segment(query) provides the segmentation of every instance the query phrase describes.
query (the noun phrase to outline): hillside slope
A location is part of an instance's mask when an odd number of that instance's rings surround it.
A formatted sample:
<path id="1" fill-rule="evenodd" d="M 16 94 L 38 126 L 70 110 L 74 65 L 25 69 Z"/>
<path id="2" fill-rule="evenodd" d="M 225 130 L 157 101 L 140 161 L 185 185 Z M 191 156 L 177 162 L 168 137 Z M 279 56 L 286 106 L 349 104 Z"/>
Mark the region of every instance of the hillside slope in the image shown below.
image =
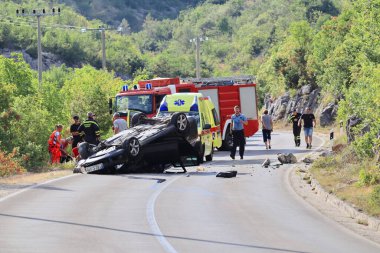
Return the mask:
<path id="1" fill-rule="evenodd" d="M 127 20 L 133 32 L 141 29 L 146 16 L 150 13 L 153 18 L 161 20 L 169 18 L 170 19 L 175 19 L 181 10 L 195 6 L 199 3 L 205 1 L 203 0 L 141 0 L 138 1 L 134 0 L 110 0 L 106 1 L 98 0 L 62 0 L 61 2 L 74 7 L 79 13 L 91 19 L 99 19 L 108 24 L 114 26 L 118 26 L 124 18 Z"/>

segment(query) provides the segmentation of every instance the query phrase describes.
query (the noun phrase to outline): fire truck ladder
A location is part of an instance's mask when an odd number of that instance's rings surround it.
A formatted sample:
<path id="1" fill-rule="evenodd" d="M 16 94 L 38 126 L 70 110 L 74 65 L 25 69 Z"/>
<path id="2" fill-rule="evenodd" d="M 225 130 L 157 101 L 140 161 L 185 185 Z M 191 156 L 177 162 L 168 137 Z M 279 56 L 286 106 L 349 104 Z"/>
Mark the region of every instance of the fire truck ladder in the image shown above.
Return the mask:
<path id="1" fill-rule="evenodd" d="M 198 86 L 204 87 L 205 86 L 228 86 L 236 84 L 251 84 L 255 82 L 256 78 L 253 76 L 237 76 L 235 77 L 230 77 L 202 78 L 193 78 L 183 79 L 184 82 L 189 82 L 193 83 Z"/>

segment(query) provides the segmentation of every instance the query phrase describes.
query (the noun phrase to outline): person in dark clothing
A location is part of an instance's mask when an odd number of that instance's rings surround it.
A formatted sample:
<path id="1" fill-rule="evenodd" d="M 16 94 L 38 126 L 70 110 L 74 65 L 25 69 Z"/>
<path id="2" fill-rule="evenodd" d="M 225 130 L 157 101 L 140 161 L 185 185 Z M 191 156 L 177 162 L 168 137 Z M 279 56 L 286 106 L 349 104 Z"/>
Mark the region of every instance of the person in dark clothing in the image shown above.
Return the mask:
<path id="1" fill-rule="evenodd" d="M 94 116 L 96 116 L 91 112 L 87 113 L 88 119 L 83 122 L 80 126 L 78 130 L 78 131 L 83 138 L 85 142 L 96 145 L 99 143 L 100 137 L 100 129 L 98 123 L 94 120 Z"/>
<path id="2" fill-rule="evenodd" d="M 307 107 L 305 113 L 301 115 L 301 118 L 298 125 L 301 127 L 301 124 L 303 120 L 303 125 L 305 137 L 305 141 L 307 145 L 306 149 L 311 149 L 312 145 L 312 140 L 313 128 L 317 127 L 316 126 L 316 122 L 314 114 L 312 112 L 310 107 Z"/>
<path id="3" fill-rule="evenodd" d="M 74 149 L 78 144 L 81 140 L 82 139 L 80 134 L 79 131 L 78 131 L 81 124 L 79 118 L 80 117 L 76 115 L 74 116 L 73 117 L 74 122 L 70 127 L 70 131 L 72 135 L 73 139 L 72 144 L 72 149 Z"/>
<path id="4" fill-rule="evenodd" d="M 231 118 L 232 124 L 232 129 L 233 145 L 231 150 L 230 157 L 235 160 L 235 155 L 237 147 L 238 145 L 239 147 L 239 151 L 240 159 L 243 159 L 245 147 L 245 143 L 244 126 L 248 124 L 247 118 L 242 114 L 240 112 L 240 107 L 235 105 L 234 110 L 235 114 L 233 114 Z"/>
<path id="5" fill-rule="evenodd" d="M 301 143 L 301 139 L 300 135 L 301 131 L 301 127 L 298 124 L 301 117 L 301 114 L 296 111 L 298 110 L 294 109 L 291 115 L 289 116 L 288 121 L 292 123 L 293 128 L 293 132 L 295 144 L 296 147 L 299 147 Z"/>

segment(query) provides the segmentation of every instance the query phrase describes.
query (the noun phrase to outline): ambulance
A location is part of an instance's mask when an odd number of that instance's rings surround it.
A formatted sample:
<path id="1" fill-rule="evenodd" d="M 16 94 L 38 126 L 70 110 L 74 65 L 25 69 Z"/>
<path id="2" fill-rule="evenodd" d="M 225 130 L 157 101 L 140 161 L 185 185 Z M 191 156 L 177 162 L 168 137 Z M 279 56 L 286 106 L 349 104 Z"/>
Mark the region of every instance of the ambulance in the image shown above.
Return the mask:
<path id="1" fill-rule="evenodd" d="M 197 120 L 198 128 L 198 139 L 195 145 L 198 152 L 198 158 L 199 162 L 203 162 L 205 157 L 206 161 L 212 161 L 214 148 L 220 148 L 222 144 L 222 138 L 219 118 L 214 105 L 210 97 L 206 97 L 200 93 L 176 93 L 174 94 L 166 95 L 163 99 L 158 110 L 157 117 L 176 112 L 182 112 L 189 116 L 193 117 Z"/>

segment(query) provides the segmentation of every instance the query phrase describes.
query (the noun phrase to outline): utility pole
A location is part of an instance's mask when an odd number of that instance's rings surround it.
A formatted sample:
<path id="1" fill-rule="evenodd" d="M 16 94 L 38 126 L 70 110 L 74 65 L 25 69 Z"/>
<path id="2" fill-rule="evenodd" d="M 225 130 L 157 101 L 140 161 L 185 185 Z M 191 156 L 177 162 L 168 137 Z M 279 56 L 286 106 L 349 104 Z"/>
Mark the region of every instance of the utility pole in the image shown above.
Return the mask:
<path id="1" fill-rule="evenodd" d="M 201 78 L 200 63 L 200 47 L 201 41 L 207 41 L 208 39 L 208 37 L 203 37 L 197 36 L 197 37 L 190 40 L 190 42 L 195 42 L 196 48 L 196 78 L 199 79 Z"/>
<path id="2" fill-rule="evenodd" d="M 102 69 L 105 70 L 106 70 L 106 47 L 105 32 L 106 30 L 110 30 L 112 29 L 105 28 L 101 26 L 98 27 L 100 28 L 82 28 L 81 31 L 82 33 L 88 31 L 99 31 L 101 34 L 101 40 L 102 46 L 101 44 L 102 50 Z"/>
<path id="3" fill-rule="evenodd" d="M 103 27 L 101 30 L 102 47 L 102 66 L 103 70 L 106 70 L 106 56 L 105 41 L 105 30 Z"/>
<path id="4" fill-rule="evenodd" d="M 19 10 L 18 8 L 16 11 L 16 16 L 33 16 L 37 17 L 37 53 L 38 57 L 37 61 L 38 65 L 38 74 L 39 90 L 42 82 L 42 56 L 41 35 L 41 17 L 44 16 L 49 16 L 60 15 L 60 8 L 57 8 L 57 13 L 55 8 L 51 8 L 51 13 L 46 13 L 45 9 L 42 9 L 42 11 L 37 11 L 33 8 L 32 13 L 26 13 L 24 9 Z"/>
<path id="5" fill-rule="evenodd" d="M 37 35 L 38 53 L 38 77 L 39 85 L 41 85 L 42 79 L 42 54 L 41 37 L 41 28 L 40 24 L 41 16 L 37 16 Z"/>

